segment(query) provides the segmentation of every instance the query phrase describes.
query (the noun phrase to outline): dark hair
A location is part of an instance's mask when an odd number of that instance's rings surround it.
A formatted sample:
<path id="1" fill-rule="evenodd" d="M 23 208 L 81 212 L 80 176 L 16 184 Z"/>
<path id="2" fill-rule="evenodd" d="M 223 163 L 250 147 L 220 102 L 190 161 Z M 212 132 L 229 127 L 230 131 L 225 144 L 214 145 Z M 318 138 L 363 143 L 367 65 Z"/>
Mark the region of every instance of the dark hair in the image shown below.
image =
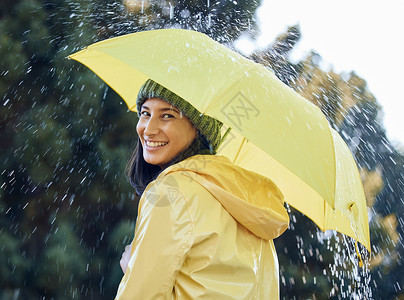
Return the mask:
<path id="1" fill-rule="evenodd" d="M 130 183 L 135 189 L 138 196 L 141 196 L 146 187 L 151 181 L 155 179 L 162 170 L 159 166 L 150 164 L 145 161 L 143 157 L 143 147 L 139 138 L 136 147 L 130 158 L 126 167 L 126 174 L 129 179 Z"/>

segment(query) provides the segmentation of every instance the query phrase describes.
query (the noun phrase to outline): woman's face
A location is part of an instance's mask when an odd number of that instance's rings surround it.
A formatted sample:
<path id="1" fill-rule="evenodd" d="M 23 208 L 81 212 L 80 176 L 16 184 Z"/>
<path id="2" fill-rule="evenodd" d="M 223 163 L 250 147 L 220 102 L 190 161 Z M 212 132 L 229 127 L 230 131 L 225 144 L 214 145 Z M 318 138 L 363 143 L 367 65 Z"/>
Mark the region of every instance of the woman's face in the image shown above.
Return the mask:
<path id="1" fill-rule="evenodd" d="M 151 164 L 160 166 L 162 169 L 175 157 L 184 150 L 189 147 L 195 138 L 197 133 L 196 129 L 187 117 L 183 116 L 181 112 L 170 104 L 158 98 L 150 98 L 144 102 L 141 108 L 139 120 L 137 126 L 137 132 L 143 148 L 143 156 L 145 161 Z"/>

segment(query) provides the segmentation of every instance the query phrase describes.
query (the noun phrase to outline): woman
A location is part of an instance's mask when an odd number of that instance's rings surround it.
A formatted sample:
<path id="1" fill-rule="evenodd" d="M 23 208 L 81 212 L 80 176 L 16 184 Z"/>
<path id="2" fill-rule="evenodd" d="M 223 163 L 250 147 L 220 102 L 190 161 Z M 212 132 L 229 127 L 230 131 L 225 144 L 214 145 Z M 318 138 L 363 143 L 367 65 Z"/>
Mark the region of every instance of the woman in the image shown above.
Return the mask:
<path id="1" fill-rule="evenodd" d="M 137 126 L 139 141 L 128 167 L 128 174 L 131 182 L 141 196 L 133 243 L 127 247 L 120 261 L 124 274 L 115 299 L 274 299 L 279 298 L 278 264 L 273 239 L 281 235 L 288 226 L 289 219 L 283 204 L 283 196 L 273 182 L 262 176 L 233 165 L 226 157 L 214 155 L 221 142 L 220 131 L 222 125 L 218 120 L 202 114 L 182 98 L 152 80 L 148 80 L 140 89 L 137 100 L 139 119 Z"/>

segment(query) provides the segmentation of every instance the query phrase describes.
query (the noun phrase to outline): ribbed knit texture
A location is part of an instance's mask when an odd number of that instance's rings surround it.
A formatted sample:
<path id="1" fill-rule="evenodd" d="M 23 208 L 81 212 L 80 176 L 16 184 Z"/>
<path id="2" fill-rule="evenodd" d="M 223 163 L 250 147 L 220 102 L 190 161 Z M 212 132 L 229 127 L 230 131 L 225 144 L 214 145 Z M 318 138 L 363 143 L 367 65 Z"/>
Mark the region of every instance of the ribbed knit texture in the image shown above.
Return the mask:
<path id="1" fill-rule="evenodd" d="M 221 143 L 221 137 L 220 130 L 223 124 L 219 121 L 211 117 L 201 113 L 187 101 L 153 80 L 149 79 L 143 85 L 138 93 L 137 102 L 137 110 L 139 115 L 141 107 L 145 101 L 151 98 L 158 98 L 172 105 L 182 112 L 191 122 L 206 139 L 210 144 L 215 153 Z"/>

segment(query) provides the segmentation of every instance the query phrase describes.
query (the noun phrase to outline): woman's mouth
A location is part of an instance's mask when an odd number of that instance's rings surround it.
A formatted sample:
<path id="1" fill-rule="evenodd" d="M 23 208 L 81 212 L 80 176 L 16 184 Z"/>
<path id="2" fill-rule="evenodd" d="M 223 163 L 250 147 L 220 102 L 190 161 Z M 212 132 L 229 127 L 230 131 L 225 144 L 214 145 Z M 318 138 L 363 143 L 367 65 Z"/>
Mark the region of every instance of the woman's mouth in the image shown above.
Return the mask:
<path id="1" fill-rule="evenodd" d="M 147 146 L 152 148 L 156 148 L 164 146 L 168 144 L 168 142 L 161 142 L 149 141 L 145 140 L 146 147 Z"/>

